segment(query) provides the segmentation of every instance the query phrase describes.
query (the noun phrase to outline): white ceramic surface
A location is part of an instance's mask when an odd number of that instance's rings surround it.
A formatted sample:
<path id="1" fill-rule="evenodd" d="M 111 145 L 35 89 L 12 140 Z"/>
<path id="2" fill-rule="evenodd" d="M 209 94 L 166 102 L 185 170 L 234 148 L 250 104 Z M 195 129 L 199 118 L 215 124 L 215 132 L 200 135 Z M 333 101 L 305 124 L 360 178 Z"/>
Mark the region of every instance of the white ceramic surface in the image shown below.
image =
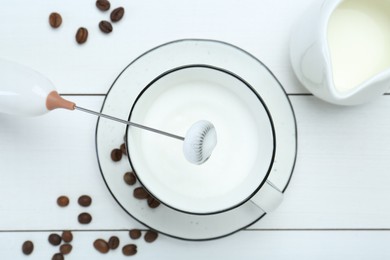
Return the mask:
<path id="1" fill-rule="evenodd" d="M 390 21 L 390 2 L 380 0 L 325 0 L 322 5 L 315 3 L 306 12 L 296 26 L 291 38 L 290 52 L 293 68 L 298 78 L 304 86 L 316 96 L 331 103 L 342 105 L 356 105 L 370 101 L 387 91 L 390 85 L 390 29 L 388 25 Z"/>
<path id="2" fill-rule="evenodd" d="M 192 64 L 205 64 L 225 69 L 232 72 L 250 84 L 263 99 L 269 110 L 274 122 L 276 141 L 277 139 L 275 158 L 268 180 L 277 190 L 284 191 L 288 184 L 294 167 L 296 155 L 296 127 L 294 115 L 289 101 L 279 82 L 261 62 L 243 50 L 225 43 L 207 40 L 181 40 L 162 45 L 144 54 L 130 64 L 118 77 L 107 95 L 101 112 L 125 119 L 129 117 L 130 109 L 137 96 L 151 81 L 167 71 L 179 67 Z M 248 201 L 241 206 L 231 210 L 211 215 L 195 215 L 183 213 L 162 205 L 156 209 L 149 209 L 144 201 L 134 199 L 131 194 L 133 188 L 125 184 L 122 178 L 123 173 L 116 163 L 112 162 L 109 156 L 111 149 L 121 144 L 126 130 L 126 126 L 104 119 L 100 119 L 97 126 L 96 141 L 99 164 L 105 181 L 112 194 L 118 202 L 129 214 L 142 223 L 165 234 L 183 239 L 198 240 L 210 239 L 228 235 L 245 227 L 255 222 L 263 216 L 264 212 L 255 203 Z M 261 193 L 259 199 L 256 194 L 256 199 L 261 200 Z M 265 206 L 272 208 L 271 204 Z"/>
<path id="3" fill-rule="evenodd" d="M 237 206 L 248 200 L 263 183 L 268 175 L 272 165 L 274 156 L 274 133 L 272 121 L 264 104 L 248 84 L 233 75 L 220 69 L 206 66 L 196 65 L 175 69 L 160 77 L 146 88 L 138 98 L 131 112 L 130 121 L 184 136 L 193 123 L 200 120 L 207 120 L 213 123 L 216 129 L 218 140 L 217 145 L 208 161 L 200 165 L 194 165 L 185 158 L 183 152 L 183 142 L 172 138 L 168 138 L 133 127 L 128 128 L 127 139 L 130 161 L 139 179 L 145 187 L 155 198 L 177 210 L 198 214 L 208 214 L 223 211 Z"/>

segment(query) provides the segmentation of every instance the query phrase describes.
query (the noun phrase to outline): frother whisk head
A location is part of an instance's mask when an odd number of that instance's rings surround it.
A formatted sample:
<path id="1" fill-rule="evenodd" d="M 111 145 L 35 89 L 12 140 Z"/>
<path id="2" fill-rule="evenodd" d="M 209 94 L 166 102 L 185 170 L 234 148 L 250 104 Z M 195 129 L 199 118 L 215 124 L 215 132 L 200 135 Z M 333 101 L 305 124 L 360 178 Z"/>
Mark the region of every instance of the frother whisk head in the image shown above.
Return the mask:
<path id="1" fill-rule="evenodd" d="M 205 120 L 201 120 L 193 124 L 187 132 L 184 141 L 183 146 L 183 150 L 185 158 L 190 162 L 198 165 L 203 163 L 208 160 L 212 153 L 217 143 L 217 136 L 216 131 L 214 125 L 210 122 Z"/>

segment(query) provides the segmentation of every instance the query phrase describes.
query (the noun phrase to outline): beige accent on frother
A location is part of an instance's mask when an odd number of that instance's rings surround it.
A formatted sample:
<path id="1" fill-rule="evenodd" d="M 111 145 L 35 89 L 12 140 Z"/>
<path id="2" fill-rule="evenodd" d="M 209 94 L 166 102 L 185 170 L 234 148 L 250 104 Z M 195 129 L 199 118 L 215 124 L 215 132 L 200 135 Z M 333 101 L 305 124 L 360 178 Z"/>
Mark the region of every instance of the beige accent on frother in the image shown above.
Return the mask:
<path id="1" fill-rule="evenodd" d="M 46 102 L 46 106 L 48 110 L 53 110 L 58 108 L 62 108 L 70 110 L 74 110 L 76 106 L 76 104 L 67 100 L 66 100 L 59 95 L 57 91 L 51 91 L 47 97 Z"/>

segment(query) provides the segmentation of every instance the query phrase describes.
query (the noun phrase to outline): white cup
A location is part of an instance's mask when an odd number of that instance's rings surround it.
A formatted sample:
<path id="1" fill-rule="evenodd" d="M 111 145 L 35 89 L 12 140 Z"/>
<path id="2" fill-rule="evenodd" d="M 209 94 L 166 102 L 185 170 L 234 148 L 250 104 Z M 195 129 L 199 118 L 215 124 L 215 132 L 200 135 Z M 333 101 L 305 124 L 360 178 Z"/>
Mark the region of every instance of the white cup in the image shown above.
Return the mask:
<path id="1" fill-rule="evenodd" d="M 250 200 L 267 213 L 276 208 L 282 200 L 283 194 L 269 182 L 268 178 L 271 173 L 275 152 L 275 134 L 271 117 L 266 106 L 259 95 L 244 81 L 228 71 L 205 65 L 191 65 L 174 69 L 160 76 L 145 88 L 138 97 L 132 108 L 130 116 L 131 121 L 183 136 L 191 125 L 198 120 L 208 120 L 214 124 L 218 137 L 218 143 L 210 158 L 203 165 L 194 165 L 186 160 L 182 151 L 182 141 L 162 136 L 128 126 L 126 138 L 130 163 L 139 180 L 152 196 L 173 209 L 191 214 L 214 214 L 235 208 Z"/>
<path id="2" fill-rule="evenodd" d="M 328 102 L 340 105 L 355 105 L 367 102 L 381 95 L 389 89 L 390 81 L 390 2 L 382 0 L 326 0 L 322 3 L 314 3 L 308 11 L 304 14 L 293 32 L 290 47 L 291 60 L 294 71 L 301 83 L 316 96 Z"/>

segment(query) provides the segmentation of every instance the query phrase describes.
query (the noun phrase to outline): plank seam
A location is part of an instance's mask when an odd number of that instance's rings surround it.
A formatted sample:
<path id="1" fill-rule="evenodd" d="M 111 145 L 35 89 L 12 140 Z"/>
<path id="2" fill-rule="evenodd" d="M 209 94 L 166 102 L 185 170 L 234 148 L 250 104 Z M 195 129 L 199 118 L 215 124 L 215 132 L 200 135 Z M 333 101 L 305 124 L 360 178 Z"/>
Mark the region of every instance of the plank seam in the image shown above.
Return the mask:
<path id="1" fill-rule="evenodd" d="M 255 231 L 260 232 L 262 231 L 267 232 L 271 231 L 280 232 L 311 232 L 315 231 L 326 232 L 335 232 L 366 231 L 375 232 L 380 231 L 385 232 L 389 232 L 390 228 L 304 228 L 300 229 L 296 228 L 286 229 L 269 229 L 263 228 L 265 229 L 244 229 L 240 231 L 252 232 Z M 41 233 L 50 232 L 61 232 L 65 230 L 76 232 L 128 232 L 132 229 L 36 229 L 38 230 L 32 229 L 27 229 L 15 230 L 9 229 L 11 230 L 0 230 L 0 233 L 36 233 L 43 232 Z M 146 231 L 150 229 L 141 229 L 140 227 L 139 231 Z"/>

